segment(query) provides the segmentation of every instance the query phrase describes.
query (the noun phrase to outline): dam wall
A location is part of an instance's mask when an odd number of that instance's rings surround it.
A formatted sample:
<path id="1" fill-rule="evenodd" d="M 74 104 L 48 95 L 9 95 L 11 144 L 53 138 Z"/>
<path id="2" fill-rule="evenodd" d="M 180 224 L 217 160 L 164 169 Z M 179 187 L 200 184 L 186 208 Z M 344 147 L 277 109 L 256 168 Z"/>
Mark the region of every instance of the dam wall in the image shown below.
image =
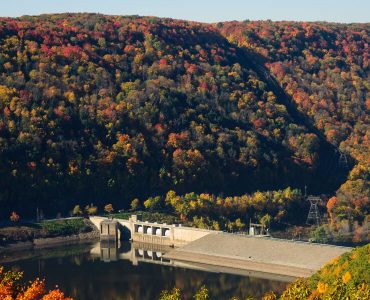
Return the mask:
<path id="1" fill-rule="evenodd" d="M 168 246 L 182 246 L 201 238 L 211 234 L 219 234 L 219 231 L 208 230 L 182 226 L 179 224 L 171 224 L 142 221 L 136 215 L 132 215 L 128 220 L 114 218 L 110 219 L 103 217 L 91 216 L 90 221 L 98 228 L 101 233 L 101 240 L 108 239 L 111 237 L 103 235 L 105 231 L 103 227 L 109 221 L 113 223 L 118 223 L 117 232 L 118 240 L 130 240 L 135 242 Z M 112 237 L 116 235 L 112 235 Z"/>

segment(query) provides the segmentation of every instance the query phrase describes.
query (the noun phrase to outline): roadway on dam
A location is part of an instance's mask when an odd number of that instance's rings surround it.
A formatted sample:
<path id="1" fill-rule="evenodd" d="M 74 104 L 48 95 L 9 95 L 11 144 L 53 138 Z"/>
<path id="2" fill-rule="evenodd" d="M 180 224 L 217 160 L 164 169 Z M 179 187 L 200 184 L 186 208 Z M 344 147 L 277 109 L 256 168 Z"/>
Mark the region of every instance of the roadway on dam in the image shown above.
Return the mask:
<path id="1" fill-rule="evenodd" d="M 248 270 L 265 273 L 276 274 L 292 277 L 309 277 L 327 263 L 333 259 L 343 254 L 352 250 L 352 248 L 310 243 L 276 239 L 255 237 L 223 233 L 218 234 L 210 234 L 179 248 L 173 250 L 165 255 L 165 258 L 188 262 L 204 264 L 236 269 Z"/>

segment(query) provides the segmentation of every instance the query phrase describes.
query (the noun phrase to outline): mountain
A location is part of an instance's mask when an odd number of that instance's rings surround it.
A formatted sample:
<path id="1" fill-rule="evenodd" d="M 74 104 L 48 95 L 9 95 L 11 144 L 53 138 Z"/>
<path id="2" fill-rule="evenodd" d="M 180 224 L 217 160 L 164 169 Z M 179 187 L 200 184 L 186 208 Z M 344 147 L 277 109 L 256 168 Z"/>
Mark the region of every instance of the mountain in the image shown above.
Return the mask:
<path id="1" fill-rule="evenodd" d="M 368 213 L 366 179 L 368 175 L 368 129 L 369 89 L 368 50 L 369 28 L 367 24 L 357 25 L 256 22 L 205 24 L 178 20 L 131 16 L 123 17 L 92 14 L 59 14 L 0 19 L 0 170 L 1 176 L 0 203 L 4 217 L 14 209 L 26 215 L 40 207 L 50 214 L 68 209 L 75 203 L 112 203 L 125 208 L 135 196 L 141 199 L 173 189 L 182 194 L 189 191 L 234 194 L 291 187 L 302 188 L 307 185 L 310 193 L 328 193 L 332 195 L 340 187 L 334 206 L 343 207 L 342 202 L 358 213 L 357 220 L 362 223 Z M 338 149 L 347 154 L 347 165 L 338 164 Z M 333 221 L 340 214 L 332 208 Z M 354 163 L 348 181 L 341 187 Z"/>

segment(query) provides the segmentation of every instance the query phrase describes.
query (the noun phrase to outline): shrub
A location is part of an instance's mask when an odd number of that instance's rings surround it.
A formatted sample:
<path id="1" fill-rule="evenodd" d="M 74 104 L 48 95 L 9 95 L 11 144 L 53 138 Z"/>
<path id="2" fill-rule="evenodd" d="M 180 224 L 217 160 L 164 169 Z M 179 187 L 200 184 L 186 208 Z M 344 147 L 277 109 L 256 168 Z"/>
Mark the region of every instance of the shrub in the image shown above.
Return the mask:
<path id="1" fill-rule="evenodd" d="M 276 300 L 278 299 L 275 293 L 274 292 L 270 292 L 266 294 L 265 294 L 262 299 L 263 300 Z"/>
<path id="2" fill-rule="evenodd" d="M 65 236 L 77 234 L 88 231 L 89 227 L 84 223 L 83 219 L 66 219 L 68 220 L 49 221 L 45 221 L 40 224 L 43 230 L 47 232 L 50 236 Z"/>
<path id="3" fill-rule="evenodd" d="M 306 281 L 302 279 L 299 279 L 292 283 L 291 283 L 281 296 L 281 300 L 289 300 L 294 299 L 299 300 L 303 300 L 307 299 L 310 294 L 310 290 L 307 285 Z"/>

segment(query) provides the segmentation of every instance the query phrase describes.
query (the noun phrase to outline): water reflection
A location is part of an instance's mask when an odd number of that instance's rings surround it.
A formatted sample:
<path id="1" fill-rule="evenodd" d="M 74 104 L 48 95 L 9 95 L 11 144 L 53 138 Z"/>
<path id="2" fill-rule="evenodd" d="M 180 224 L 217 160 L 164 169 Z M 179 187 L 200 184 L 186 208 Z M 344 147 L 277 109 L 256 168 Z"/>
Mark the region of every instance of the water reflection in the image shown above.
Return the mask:
<path id="1" fill-rule="evenodd" d="M 90 253 L 95 256 L 100 255 L 101 260 L 107 262 L 115 261 L 119 259 L 130 260 L 133 265 L 138 265 L 139 262 L 154 263 L 164 265 L 170 265 L 172 266 L 218 273 L 225 273 L 239 275 L 285 282 L 292 282 L 295 278 L 288 276 L 238 269 L 208 265 L 199 263 L 192 263 L 167 259 L 165 256 L 166 253 L 172 250 L 172 248 L 165 246 L 134 242 L 132 243 L 126 243 L 122 244 L 110 241 L 105 241 L 97 244 L 92 249 Z"/>
<path id="2" fill-rule="evenodd" d="M 233 296 L 244 298 L 251 295 L 258 298 L 269 290 L 282 291 L 286 285 L 283 278 L 264 278 L 267 274 L 257 274 L 244 271 L 219 269 L 203 265 L 189 264 L 166 259 L 164 255 L 170 248 L 165 247 L 141 244 L 119 243 L 106 242 L 91 245 L 63 247 L 51 250 L 34 251 L 30 257 L 13 262 L 4 263 L 6 267 L 25 271 L 27 281 L 37 276 L 47 277 L 48 288 L 52 288 L 58 283 L 65 292 L 76 300 L 115 299 L 132 299 L 149 300 L 158 299 L 161 290 L 171 288 L 175 286 L 183 290 L 184 299 L 192 299 L 193 293 L 203 285 L 209 286 L 211 299 L 229 299 Z M 222 273 L 229 272 L 234 274 Z"/>
<path id="3" fill-rule="evenodd" d="M 135 267 L 140 262 L 153 263 L 157 263 L 165 265 L 175 265 L 173 260 L 172 262 L 164 257 L 164 254 L 171 250 L 172 248 L 166 246 L 146 244 L 140 243 L 119 243 L 121 242 L 116 243 L 111 241 L 103 241 L 96 244 L 90 251 L 91 255 L 96 257 L 100 255 L 100 259 L 105 262 L 111 262 L 116 261 L 120 259 L 126 260 L 130 260 Z"/>

